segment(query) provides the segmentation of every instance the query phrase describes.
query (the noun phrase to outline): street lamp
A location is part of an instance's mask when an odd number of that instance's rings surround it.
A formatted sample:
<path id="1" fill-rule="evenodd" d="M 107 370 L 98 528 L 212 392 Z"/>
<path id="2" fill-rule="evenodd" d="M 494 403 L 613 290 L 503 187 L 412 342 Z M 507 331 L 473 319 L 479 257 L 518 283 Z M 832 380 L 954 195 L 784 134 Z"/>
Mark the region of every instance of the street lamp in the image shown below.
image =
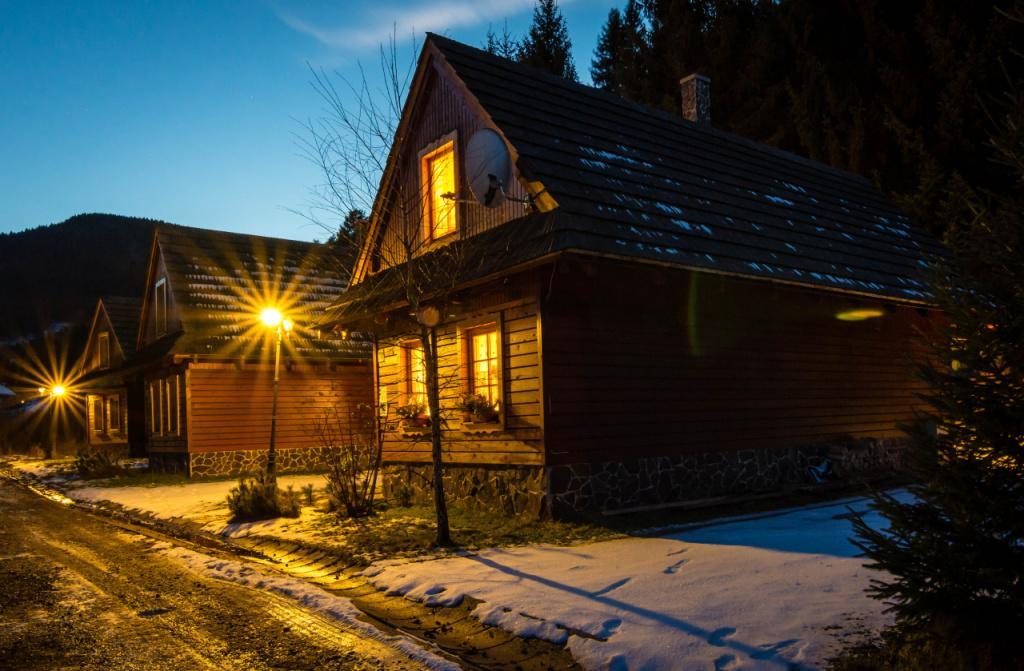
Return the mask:
<path id="1" fill-rule="evenodd" d="M 49 387 L 40 387 L 38 390 L 40 394 L 48 397 L 50 408 L 50 422 L 49 439 L 46 450 L 44 454 L 44 458 L 51 459 L 56 455 L 57 445 L 57 434 L 58 426 L 57 403 L 62 400 L 67 393 L 67 387 L 59 383 Z"/>
<path id="2" fill-rule="evenodd" d="M 271 418 L 271 430 L 267 462 L 267 484 L 276 488 L 276 429 L 279 388 L 279 374 L 281 347 L 285 334 L 290 332 L 293 326 L 292 321 L 284 317 L 278 308 L 266 307 L 260 314 L 260 318 L 264 325 L 276 332 L 276 341 L 273 386 Z"/>

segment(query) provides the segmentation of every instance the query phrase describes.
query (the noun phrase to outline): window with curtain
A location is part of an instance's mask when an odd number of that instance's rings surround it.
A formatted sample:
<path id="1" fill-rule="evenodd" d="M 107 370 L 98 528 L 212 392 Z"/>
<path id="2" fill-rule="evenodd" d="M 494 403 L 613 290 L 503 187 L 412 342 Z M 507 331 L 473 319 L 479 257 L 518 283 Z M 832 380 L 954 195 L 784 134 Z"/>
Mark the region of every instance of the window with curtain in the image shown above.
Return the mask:
<path id="1" fill-rule="evenodd" d="M 469 393 L 478 394 L 485 397 L 493 404 L 497 404 L 500 399 L 500 355 L 498 343 L 498 334 L 496 325 L 490 325 L 469 330 L 466 334 L 468 350 Z"/>
<path id="2" fill-rule="evenodd" d="M 455 150 L 454 141 L 449 141 L 436 149 L 425 154 L 421 160 L 421 167 L 423 202 L 425 225 L 425 235 L 428 240 L 438 239 L 455 232 L 457 227 L 456 217 Z"/>
<path id="3" fill-rule="evenodd" d="M 406 403 L 415 403 L 421 405 L 426 405 L 425 373 L 425 364 L 424 353 L 421 342 L 416 340 L 402 342 L 401 349 L 403 356 Z"/>

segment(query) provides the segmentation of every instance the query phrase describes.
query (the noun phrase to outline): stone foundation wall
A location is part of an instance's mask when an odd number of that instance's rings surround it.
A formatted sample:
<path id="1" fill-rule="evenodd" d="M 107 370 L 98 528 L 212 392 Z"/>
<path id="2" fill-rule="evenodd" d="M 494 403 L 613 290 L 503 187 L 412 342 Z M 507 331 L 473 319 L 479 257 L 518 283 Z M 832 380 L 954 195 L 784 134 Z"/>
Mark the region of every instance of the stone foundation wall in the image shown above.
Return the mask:
<path id="1" fill-rule="evenodd" d="M 780 489 L 788 485 L 807 484 L 814 482 L 808 471 L 811 466 L 819 467 L 827 459 L 831 468 L 830 478 L 847 479 L 863 474 L 889 472 L 900 469 L 904 466 L 905 441 L 896 439 L 867 439 L 835 444 L 782 449 L 754 449 L 638 459 L 623 461 L 556 466 L 549 469 L 552 515 L 565 518 L 583 512 L 611 511 L 721 496 L 750 494 Z"/>
<path id="2" fill-rule="evenodd" d="M 236 451 L 198 452 L 189 454 L 189 471 L 191 477 L 226 476 L 235 476 L 255 473 L 265 469 L 267 450 L 234 450 Z M 324 468 L 329 450 L 325 448 L 312 447 L 276 450 L 276 469 L 278 473 L 301 471 L 311 471 Z"/>
<path id="3" fill-rule="evenodd" d="M 445 491 L 448 502 L 472 508 L 532 517 L 572 518 L 584 514 L 666 504 L 719 496 L 754 494 L 814 482 L 807 470 L 828 460 L 831 472 L 827 477 L 844 480 L 860 476 L 899 470 L 904 466 L 905 441 L 897 439 L 868 439 L 843 443 L 783 449 L 755 449 L 546 467 L 475 466 L 450 466 L 445 468 Z M 426 464 L 384 464 L 381 479 L 385 500 L 401 505 L 433 503 L 432 467 Z"/>
<path id="4" fill-rule="evenodd" d="M 168 453 L 160 452 L 148 452 L 148 458 L 149 470 L 158 472 L 187 474 L 188 455 L 183 452 Z"/>
<path id="5" fill-rule="evenodd" d="M 545 469 L 540 467 L 481 466 L 449 466 L 444 469 L 444 483 L 447 502 L 470 508 L 497 511 L 510 515 L 538 518 L 546 515 L 546 495 L 548 490 Z M 384 497 L 388 501 L 402 505 L 418 504 L 433 505 L 433 467 L 425 464 L 386 464 L 382 467 L 381 478 Z"/>

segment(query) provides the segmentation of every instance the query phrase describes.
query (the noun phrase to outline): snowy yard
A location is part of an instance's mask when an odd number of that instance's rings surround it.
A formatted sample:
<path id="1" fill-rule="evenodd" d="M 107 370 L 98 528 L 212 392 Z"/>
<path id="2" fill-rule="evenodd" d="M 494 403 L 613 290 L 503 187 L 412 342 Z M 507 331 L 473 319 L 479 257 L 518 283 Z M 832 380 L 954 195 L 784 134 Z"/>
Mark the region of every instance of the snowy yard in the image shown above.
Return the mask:
<path id="1" fill-rule="evenodd" d="M 842 647 L 844 634 L 877 630 L 889 621 L 881 604 L 863 595 L 871 574 L 847 539 L 851 532 L 847 506 L 863 511 L 868 503 L 861 498 L 721 522 L 653 538 L 631 538 L 570 547 L 536 545 L 426 561 L 385 561 L 376 563 L 364 573 L 380 588 L 433 604 L 457 604 L 466 594 L 482 601 L 474 613 L 483 620 L 521 634 L 566 643 L 584 668 L 618 671 L 648 669 L 760 669 L 819 668 Z"/>

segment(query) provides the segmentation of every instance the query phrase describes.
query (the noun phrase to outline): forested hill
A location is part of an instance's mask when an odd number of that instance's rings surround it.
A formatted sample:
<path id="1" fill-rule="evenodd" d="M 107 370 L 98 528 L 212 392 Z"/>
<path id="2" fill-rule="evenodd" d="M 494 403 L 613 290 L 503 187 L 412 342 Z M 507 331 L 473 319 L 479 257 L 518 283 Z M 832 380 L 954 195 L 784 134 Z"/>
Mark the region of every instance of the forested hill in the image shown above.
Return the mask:
<path id="1" fill-rule="evenodd" d="M 0 340 L 38 334 L 55 322 L 85 323 L 89 319 L 98 297 L 106 295 L 141 296 L 150 241 L 155 220 L 106 214 L 80 214 L 62 222 L 15 233 L 0 234 Z"/>

